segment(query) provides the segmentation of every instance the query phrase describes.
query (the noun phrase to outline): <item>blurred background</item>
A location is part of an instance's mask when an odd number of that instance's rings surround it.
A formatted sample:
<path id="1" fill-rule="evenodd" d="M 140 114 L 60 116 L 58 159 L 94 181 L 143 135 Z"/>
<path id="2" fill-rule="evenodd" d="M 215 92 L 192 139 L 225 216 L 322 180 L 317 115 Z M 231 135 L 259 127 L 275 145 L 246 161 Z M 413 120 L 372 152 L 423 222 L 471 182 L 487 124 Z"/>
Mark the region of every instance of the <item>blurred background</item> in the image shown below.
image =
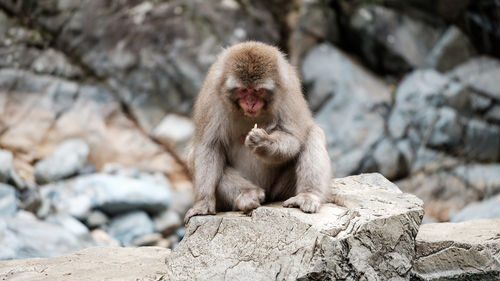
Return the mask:
<path id="1" fill-rule="evenodd" d="M 192 185 L 184 163 L 185 149 L 193 132 L 193 125 L 189 117 L 195 97 L 207 70 L 224 46 L 251 39 L 274 44 L 284 52 L 300 72 L 306 96 L 317 121 L 327 133 L 328 148 L 337 177 L 368 172 L 380 172 L 406 192 L 415 194 L 425 201 L 425 222 L 461 221 L 481 217 L 500 217 L 500 0 L 357 0 L 293 0 L 148 1 L 144 0 L 0 0 L 0 259 L 52 256 L 94 245 L 142 246 L 151 245 L 174 248 L 183 236 L 182 216 L 192 203 Z"/>

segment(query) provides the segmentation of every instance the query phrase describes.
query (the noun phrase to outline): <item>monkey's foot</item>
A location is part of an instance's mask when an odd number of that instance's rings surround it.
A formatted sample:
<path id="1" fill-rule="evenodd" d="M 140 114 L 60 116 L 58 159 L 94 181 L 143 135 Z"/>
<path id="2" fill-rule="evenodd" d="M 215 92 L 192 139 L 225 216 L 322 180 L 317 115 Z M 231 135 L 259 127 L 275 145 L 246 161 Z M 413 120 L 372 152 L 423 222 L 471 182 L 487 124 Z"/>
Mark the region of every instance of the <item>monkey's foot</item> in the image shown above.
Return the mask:
<path id="1" fill-rule="evenodd" d="M 260 206 L 260 203 L 264 202 L 265 198 L 265 193 L 263 189 L 259 188 L 255 189 L 252 189 L 241 192 L 235 200 L 235 204 L 237 209 L 247 213 L 256 208 Z"/>
<path id="2" fill-rule="evenodd" d="M 187 211 L 184 219 L 184 223 L 187 224 L 188 223 L 190 218 L 194 216 L 201 215 L 214 215 L 216 212 L 215 206 L 215 202 L 212 200 L 201 200 L 203 201 L 198 201 L 194 204 L 192 208 L 191 208 Z"/>
<path id="3" fill-rule="evenodd" d="M 296 207 L 300 208 L 303 212 L 308 213 L 314 213 L 318 212 L 319 208 L 320 208 L 321 204 L 320 198 L 317 195 L 309 193 L 301 193 L 291 198 L 290 198 L 283 203 L 284 208 L 285 207 Z"/>

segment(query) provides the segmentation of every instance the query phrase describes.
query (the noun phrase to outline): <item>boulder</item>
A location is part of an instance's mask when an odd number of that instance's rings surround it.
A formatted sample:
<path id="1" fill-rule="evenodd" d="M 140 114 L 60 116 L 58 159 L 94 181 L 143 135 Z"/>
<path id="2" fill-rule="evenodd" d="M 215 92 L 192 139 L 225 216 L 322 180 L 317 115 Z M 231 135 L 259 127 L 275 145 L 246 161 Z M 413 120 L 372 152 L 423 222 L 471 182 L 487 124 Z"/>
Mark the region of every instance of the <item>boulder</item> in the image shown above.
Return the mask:
<path id="1" fill-rule="evenodd" d="M 89 215 L 91 209 L 99 209 L 109 214 L 117 214 L 117 213 L 140 209 L 153 213 L 158 213 L 164 210 L 168 207 L 170 200 L 170 187 L 166 185 L 161 185 L 154 182 L 119 176 L 103 174 L 93 174 L 78 177 L 70 180 L 55 183 L 41 187 L 41 192 L 42 198 L 48 199 L 58 212 L 64 212 L 76 217 L 82 219 Z"/>
<path id="2" fill-rule="evenodd" d="M 109 234 L 119 241 L 125 246 L 130 246 L 135 239 L 145 235 L 153 234 L 154 230 L 154 224 L 150 217 L 143 211 L 133 211 L 116 217 L 112 219 L 109 225 L 108 230 Z"/>
<path id="3" fill-rule="evenodd" d="M 18 208 L 17 207 L 17 203 L 16 192 L 15 188 L 7 184 L 0 183 L 0 215 L 3 216 L 14 216 L 16 213 Z"/>
<path id="4" fill-rule="evenodd" d="M 389 86 L 359 65 L 341 51 L 329 44 L 321 44 L 310 51 L 306 57 L 302 67 L 303 79 L 309 90 L 309 98 L 313 106 L 324 103 L 316 115 L 316 120 L 325 132 L 327 140 L 329 153 L 331 157 L 336 176 L 345 176 L 359 171 L 363 161 L 367 156 L 372 154 L 372 148 L 384 135 L 384 120 L 385 110 L 391 102 L 391 90 Z"/>
<path id="5" fill-rule="evenodd" d="M 167 114 L 162 120 L 155 128 L 153 131 L 152 136 L 163 144 L 167 145 L 175 149 L 181 156 L 186 157 L 188 152 L 187 150 L 187 146 L 190 140 L 194 133 L 194 124 L 189 118 L 174 114 Z"/>
<path id="6" fill-rule="evenodd" d="M 35 168 L 35 179 L 39 184 L 43 184 L 62 179 L 76 174 L 86 163 L 90 148 L 86 142 L 80 139 L 69 139 L 62 142 L 50 156 L 36 163 Z"/>
<path id="7" fill-rule="evenodd" d="M 478 202 L 474 202 L 466 206 L 466 207 L 455 214 L 453 214 L 451 218 L 451 222 L 458 222 L 470 220 L 475 219 L 496 218 L 500 218 L 500 194 L 491 198 Z"/>
<path id="8" fill-rule="evenodd" d="M 70 252 L 96 245 L 89 234 L 80 235 L 76 235 L 70 230 L 57 224 L 47 222 L 39 220 L 30 213 L 20 212 L 14 217 L 0 216 L 0 247 L 3 251 L 0 251 L 0 260 L 11 259 L 20 259 L 34 257 L 48 257 Z"/>
<path id="9" fill-rule="evenodd" d="M 368 63 L 373 67 L 383 71 L 396 72 L 403 72 L 424 65 L 426 57 L 438 41 L 444 29 L 438 25 L 432 25 L 422 20 L 412 17 L 393 9 L 378 5 L 368 4 L 358 7 L 349 20 L 349 27 L 359 40 L 358 43 L 360 51 Z"/>
<path id="10" fill-rule="evenodd" d="M 416 257 L 412 271 L 412 280 L 498 280 L 500 276 L 500 219 L 484 219 L 482 220 L 474 220 L 458 223 L 435 223 L 422 225 L 419 230 L 416 240 Z"/>
<path id="11" fill-rule="evenodd" d="M 7 182 L 11 177 L 11 173 L 13 169 L 13 156 L 11 152 L 7 150 L 0 149 L 0 182 Z"/>
<path id="12" fill-rule="evenodd" d="M 191 218 L 186 231 L 186 235 L 178 247 L 167 257 L 168 277 L 173 280 L 328 280 L 342 279 L 353 280 L 361 279 L 376 280 L 408 280 L 414 253 L 414 240 L 423 215 L 422 201 L 412 195 L 402 193 L 397 187 L 378 174 L 367 174 L 332 180 L 332 188 L 336 204 L 325 204 L 317 214 L 306 214 L 297 209 L 284 208 L 278 203 L 257 208 L 250 216 L 235 212 L 221 213 L 214 216 L 199 216 Z"/>
<path id="13" fill-rule="evenodd" d="M 451 70 L 458 65 L 465 62 L 475 54 L 474 48 L 466 35 L 456 26 L 450 26 L 445 32 L 430 52 L 430 53 L 425 60 L 424 66 L 427 67 L 433 68 L 441 72 L 445 72 Z"/>
<path id="14" fill-rule="evenodd" d="M 172 252 L 168 249 L 157 247 L 126 248 L 114 247 L 93 247 L 69 254 L 62 255 L 54 258 L 46 259 L 29 259 L 8 261 L 0 262 L 0 279 L 31 280 L 47 281 L 62 280 L 164 280 L 162 276 L 166 274 L 165 258 Z"/>

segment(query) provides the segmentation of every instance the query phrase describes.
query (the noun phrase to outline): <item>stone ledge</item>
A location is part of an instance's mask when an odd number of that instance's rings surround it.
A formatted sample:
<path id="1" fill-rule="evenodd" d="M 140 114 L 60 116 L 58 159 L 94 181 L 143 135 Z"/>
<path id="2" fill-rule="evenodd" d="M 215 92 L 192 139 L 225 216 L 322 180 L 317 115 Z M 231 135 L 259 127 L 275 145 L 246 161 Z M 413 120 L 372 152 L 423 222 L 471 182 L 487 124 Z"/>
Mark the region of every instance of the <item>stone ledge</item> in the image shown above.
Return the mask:
<path id="1" fill-rule="evenodd" d="M 500 280 L 500 219 L 480 219 L 457 223 L 435 223 L 422 225 L 417 236 L 416 245 L 416 257 L 412 274 L 412 280 Z"/>

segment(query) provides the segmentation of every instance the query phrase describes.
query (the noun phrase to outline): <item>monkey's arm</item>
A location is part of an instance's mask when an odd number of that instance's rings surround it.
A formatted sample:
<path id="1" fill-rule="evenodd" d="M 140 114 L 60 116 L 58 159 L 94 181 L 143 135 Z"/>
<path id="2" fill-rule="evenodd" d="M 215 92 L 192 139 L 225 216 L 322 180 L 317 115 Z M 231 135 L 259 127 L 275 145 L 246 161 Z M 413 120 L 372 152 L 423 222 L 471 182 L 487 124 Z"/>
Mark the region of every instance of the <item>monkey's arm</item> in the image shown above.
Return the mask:
<path id="1" fill-rule="evenodd" d="M 255 128 L 250 131 L 245 140 L 245 145 L 252 149 L 258 156 L 268 163 L 273 164 L 279 164 L 288 161 L 297 156 L 300 150 L 301 145 L 299 139 L 291 134 L 286 132 L 277 130 L 269 134 L 263 129 L 259 128 Z"/>
<path id="2" fill-rule="evenodd" d="M 184 220 L 186 224 L 192 216 L 200 215 L 215 214 L 216 210 L 216 188 L 222 175 L 225 161 L 221 145 L 213 142 L 211 143 L 206 143 L 195 146 L 194 152 L 194 171 L 193 171 L 195 186 L 195 202 L 192 208 L 187 211 Z"/>

